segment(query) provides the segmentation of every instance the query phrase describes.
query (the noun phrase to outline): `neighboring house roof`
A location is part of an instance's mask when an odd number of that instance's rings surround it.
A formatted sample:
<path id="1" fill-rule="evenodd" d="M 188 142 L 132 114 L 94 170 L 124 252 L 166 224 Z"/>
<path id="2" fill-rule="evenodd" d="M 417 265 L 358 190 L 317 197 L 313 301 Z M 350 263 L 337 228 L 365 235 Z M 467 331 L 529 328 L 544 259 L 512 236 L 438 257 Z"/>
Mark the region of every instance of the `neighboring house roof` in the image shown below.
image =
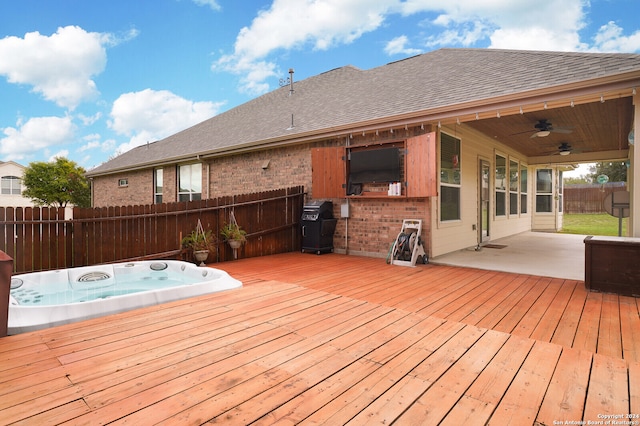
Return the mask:
<path id="1" fill-rule="evenodd" d="M 0 170 L 7 169 L 12 169 L 15 171 L 20 171 L 20 177 L 22 176 L 22 172 L 26 169 L 26 167 L 20 164 L 13 161 L 9 161 L 3 162 L 5 161 L 0 161 Z"/>
<path id="2" fill-rule="evenodd" d="M 569 53 L 482 49 L 442 49 L 366 70 L 345 66 L 293 83 L 294 94 L 289 97 L 289 86 L 282 87 L 162 140 L 135 148 L 91 170 L 86 174 L 93 176 L 193 159 L 199 156 L 222 155 L 249 149 L 298 142 L 368 128 L 426 115 L 450 112 L 458 109 L 542 93 L 552 93 L 560 87 L 588 87 L 596 81 L 615 81 L 640 75 L 640 54 Z"/>

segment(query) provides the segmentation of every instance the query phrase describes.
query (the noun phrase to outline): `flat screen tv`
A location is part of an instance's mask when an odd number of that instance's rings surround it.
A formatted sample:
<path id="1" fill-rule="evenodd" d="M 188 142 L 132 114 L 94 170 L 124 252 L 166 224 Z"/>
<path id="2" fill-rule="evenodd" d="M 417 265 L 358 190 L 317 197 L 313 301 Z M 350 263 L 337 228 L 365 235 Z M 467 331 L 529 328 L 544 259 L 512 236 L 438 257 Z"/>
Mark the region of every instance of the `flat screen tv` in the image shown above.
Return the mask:
<path id="1" fill-rule="evenodd" d="M 368 183 L 397 182 L 401 180 L 400 161 L 400 153 L 397 147 L 351 151 L 350 156 L 349 168 L 350 172 L 349 176 L 350 182 L 355 184 Z"/>

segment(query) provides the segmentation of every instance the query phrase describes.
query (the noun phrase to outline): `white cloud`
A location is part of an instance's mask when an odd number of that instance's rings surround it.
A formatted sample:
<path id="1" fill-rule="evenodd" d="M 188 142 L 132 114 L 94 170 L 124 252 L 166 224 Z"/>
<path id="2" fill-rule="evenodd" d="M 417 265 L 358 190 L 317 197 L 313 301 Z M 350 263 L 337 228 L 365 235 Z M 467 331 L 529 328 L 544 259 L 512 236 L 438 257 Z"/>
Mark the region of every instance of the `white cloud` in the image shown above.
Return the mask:
<path id="1" fill-rule="evenodd" d="M 216 10 L 217 11 L 221 10 L 221 7 L 216 0 L 193 0 L 194 3 L 200 6 L 209 6 L 212 10 Z"/>
<path id="2" fill-rule="evenodd" d="M 611 21 L 600 27 L 594 39 L 595 46 L 594 44 L 593 50 L 604 52 L 636 52 L 640 50 L 640 31 L 635 32 L 629 36 L 623 35 L 623 29 L 614 22 Z"/>
<path id="3" fill-rule="evenodd" d="M 93 78 L 104 70 L 107 58 L 105 46 L 111 46 L 137 36 L 138 32 L 134 30 L 128 31 L 123 37 L 107 34 L 88 32 L 77 26 L 60 27 L 52 36 L 42 35 L 38 32 L 26 33 L 23 38 L 12 36 L 0 39 L 0 75 L 4 75 L 10 83 L 30 85 L 35 93 L 41 94 L 44 98 L 61 106 L 72 110 L 81 102 L 95 98 L 99 94 Z"/>
<path id="4" fill-rule="evenodd" d="M 470 47 L 488 37 L 488 31 L 486 25 L 478 20 L 477 22 L 465 23 L 458 25 L 451 25 L 452 29 L 448 29 L 428 37 L 425 43 L 427 47 L 457 46 Z"/>
<path id="5" fill-rule="evenodd" d="M 56 153 L 50 156 L 48 160 L 46 161 L 50 162 L 54 162 L 57 158 L 68 158 L 69 154 L 69 151 L 67 150 L 61 150 Z"/>
<path id="6" fill-rule="evenodd" d="M 89 126 L 93 124 L 99 120 L 102 116 L 102 112 L 98 112 L 92 116 L 87 116 L 83 114 L 78 114 L 77 116 L 82 122 L 85 126 Z"/>
<path id="7" fill-rule="evenodd" d="M 588 5 L 582 0 L 552 0 L 541 2 L 537 0 L 522 0 L 515 2 L 511 0 L 451 0 L 444 2 L 429 0 L 408 0 L 401 5 L 401 14 L 406 15 L 427 12 L 440 14 L 430 22 L 435 27 L 445 28 L 442 32 L 433 34 L 429 39 L 428 46 L 471 45 L 485 39 L 490 40 L 490 48 L 550 50 L 562 51 L 567 50 L 581 50 L 586 47 L 579 40 L 578 31 L 584 27 L 585 9 Z"/>
<path id="8" fill-rule="evenodd" d="M 580 32 L 586 25 L 585 20 L 590 6 L 587 0 L 455 0 L 385 0 L 373 2 L 369 0 L 274 0 L 270 7 L 259 12 L 250 25 L 241 29 L 235 41 L 234 52 L 223 56 L 212 65 L 212 69 L 228 71 L 241 76 L 241 90 L 254 95 L 268 91 L 267 79 L 279 76 L 278 65 L 270 58 L 279 50 L 298 50 L 306 48 L 324 50 L 343 44 L 349 44 L 366 33 L 379 30 L 391 15 L 424 17 L 429 32 L 422 35 L 422 40 L 410 40 L 404 35 L 391 38 L 383 48 L 387 55 L 399 54 L 412 55 L 424 50 L 446 46 L 487 46 L 492 48 L 558 51 L 640 51 L 640 31 L 626 37 L 614 22 L 603 26 L 591 47 L 580 39 Z"/>
<path id="9" fill-rule="evenodd" d="M 101 136 L 98 134 L 90 134 L 83 137 L 82 139 L 85 143 L 78 148 L 76 152 L 83 152 L 99 148 L 103 144 L 100 142 Z"/>
<path id="10" fill-rule="evenodd" d="M 406 35 L 402 35 L 395 38 L 388 42 L 385 46 L 384 50 L 387 55 L 394 55 L 398 54 L 409 55 L 415 55 L 421 53 L 420 49 L 408 48 L 407 45 L 410 41 Z"/>
<path id="11" fill-rule="evenodd" d="M 0 130 L 6 135 L 0 139 L 0 154 L 5 160 L 21 160 L 26 158 L 38 151 L 45 150 L 51 147 L 65 143 L 72 142 L 75 134 L 75 128 L 70 117 L 35 117 L 23 123 L 19 121 L 15 128 L 11 126 Z"/>
<path id="12" fill-rule="evenodd" d="M 222 104 L 210 102 L 194 102 L 178 96 L 169 91 L 156 91 L 149 89 L 137 92 L 132 92 L 121 95 L 114 103 L 110 114 L 111 118 L 108 123 L 109 127 L 119 134 L 130 137 L 129 142 L 121 145 L 117 148 L 118 153 L 125 152 L 144 143 L 161 139 L 212 117 L 217 113 Z"/>
<path id="13" fill-rule="evenodd" d="M 391 7 L 396 6 L 397 0 L 379 0 L 375 2 L 368 0 L 321 0 L 311 1 L 289 0 L 275 0 L 270 8 L 260 11 L 249 27 L 242 28 L 236 39 L 233 53 L 225 55 L 211 66 L 215 70 L 225 70 L 242 76 L 241 85 L 244 91 L 253 94 L 260 94 L 268 89 L 265 79 L 277 76 L 276 65 L 264 58 L 280 49 L 300 49 L 309 46 L 316 50 L 326 50 L 336 45 L 351 43 L 365 33 L 373 31 L 380 27 Z"/>
<path id="14" fill-rule="evenodd" d="M 428 24 L 430 33 L 422 36 L 422 41 L 415 47 L 405 35 L 393 37 L 384 47 L 386 54 L 417 54 L 425 48 L 437 48 L 443 46 L 473 46 L 484 41 L 490 43 L 490 47 L 499 48 L 546 50 L 583 50 L 587 47 L 579 41 L 578 31 L 584 26 L 585 9 L 589 5 L 583 0 L 552 0 L 541 2 L 537 0 L 451 0 L 444 2 L 437 0 L 384 0 L 373 2 L 369 0 L 274 0 L 270 8 L 260 11 L 249 26 L 241 29 L 235 41 L 234 52 L 223 56 L 213 64 L 212 69 L 228 71 L 241 76 L 240 89 L 253 95 L 265 92 L 270 87 L 265 81 L 278 75 L 277 65 L 269 57 L 279 50 L 293 50 L 306 48 L 325 50 L 341 44 L 349 44 L 363 35 L 380 29 L 391 15 L 432 17 Z"/>

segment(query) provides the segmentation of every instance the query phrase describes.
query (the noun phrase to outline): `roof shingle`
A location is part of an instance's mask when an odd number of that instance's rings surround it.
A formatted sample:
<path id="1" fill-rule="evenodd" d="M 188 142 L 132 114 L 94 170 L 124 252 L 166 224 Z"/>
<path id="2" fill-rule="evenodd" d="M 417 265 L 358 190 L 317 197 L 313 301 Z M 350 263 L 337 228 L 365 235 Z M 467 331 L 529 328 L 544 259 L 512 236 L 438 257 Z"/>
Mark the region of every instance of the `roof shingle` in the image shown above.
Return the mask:
<path id="1" fill-rule="evenodd" d="M 342 67 L 296 82 L 293 95 L 289 97 L 289 87 L 279 88 L 162 140 L 135 148 L 91 170 L 88 174 L 94 176 L 129 169 L 181 161 L 201 155 L 246 147 L 259 146 L 271 142 L 291 140 L 303 135 L 319 134 L 354 124 L 378 121 L 409 114 L 527 92 L 640 70 L 640 55 L 634 54 L 549 52 L 475 49 L 442 49 L 387 64 L 370 70 L 361 70 L 351 66 Z M 290 129 L 293 114 L 294 128 Z"/>

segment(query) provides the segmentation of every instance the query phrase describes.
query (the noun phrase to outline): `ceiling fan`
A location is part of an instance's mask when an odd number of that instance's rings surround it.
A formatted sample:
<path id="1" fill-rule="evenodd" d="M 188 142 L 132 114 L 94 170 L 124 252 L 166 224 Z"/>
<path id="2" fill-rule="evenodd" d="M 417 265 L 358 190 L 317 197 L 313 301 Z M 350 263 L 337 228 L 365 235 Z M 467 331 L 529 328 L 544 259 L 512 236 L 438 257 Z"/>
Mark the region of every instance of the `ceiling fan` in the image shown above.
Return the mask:
<path id="1" fill-rule="evenodd" d="M 572 128 L 564 127 L 554 127 L 551 122 L 546 119 L 541 119 L 533 126 L 536 130 L 534 134 L 530 138 L 540 137 L 544 137 L 549 136 L 550 132 L 567 134 L 572 132 Z"/>
<path id="2" fill-rule="evenodd" d="M 531 138 L 540 137 L 545 137 L 550 135 L 550 133 L 560 133 L 567 134 L 572 133 L 574 127 L 565 127 L 555 126 L 547 119 L 539 119 L 534 126 L 534 132 L 531 136 Z M 512 135 L 517 135 L 525 133 L 530 133 L 530 130 L 521 132 L 519 132 Z"/>
<path id="3" fill-rule="evenodd" d="M 551 152 L 549 152 L 543 155 L 560 155 L 565 156 L 570 154 L 573 152 L 575 152 L 572 147 L 568 142 L 562 142 L 557 148 L 557 149 Z"/>
<path id="4" fill-rule="evenodd" d="M 558 148 L 558 154 L 563 156 L 568 155 L 571 153 L 572 149 L 571 145 L 569 143 L 565 142 L 562 142 Z"/>

